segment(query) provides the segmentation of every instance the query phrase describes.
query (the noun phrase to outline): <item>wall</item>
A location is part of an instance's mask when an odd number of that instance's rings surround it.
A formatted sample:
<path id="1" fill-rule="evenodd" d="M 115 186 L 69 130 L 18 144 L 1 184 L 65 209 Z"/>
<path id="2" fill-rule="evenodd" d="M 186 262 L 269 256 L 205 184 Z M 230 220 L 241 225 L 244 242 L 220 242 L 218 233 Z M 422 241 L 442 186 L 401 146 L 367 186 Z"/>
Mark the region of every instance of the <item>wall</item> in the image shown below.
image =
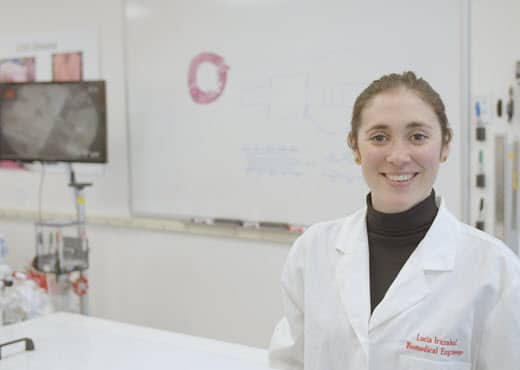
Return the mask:
<path id="1" fill-rule="evenodd" d="M 201 336 L 260 347 L 267 346 L 273 327 L 283 312 L 279 292 L 279 276 L 287 251 L 287 245 L 252 241 L 157 232 L 99 226 L 89 226 L 89 233 L 91 246 L 90 291 L 90 314 L 95 316 Z M 0 228 L 5 234 L 11 247 L 9 262 L 12 266 L 23 266 L 33 255 L 33 228 L 30 222 L 11 222 L 1 219 Z"/>

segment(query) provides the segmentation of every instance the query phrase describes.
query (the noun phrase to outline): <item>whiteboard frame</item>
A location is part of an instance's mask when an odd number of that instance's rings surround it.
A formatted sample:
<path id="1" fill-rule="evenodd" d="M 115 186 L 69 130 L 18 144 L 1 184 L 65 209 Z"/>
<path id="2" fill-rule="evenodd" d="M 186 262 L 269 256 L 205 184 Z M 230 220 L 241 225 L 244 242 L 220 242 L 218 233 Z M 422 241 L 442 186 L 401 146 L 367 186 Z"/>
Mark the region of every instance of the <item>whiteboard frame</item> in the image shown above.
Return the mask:
<path id="1" fill-rule="evenodd" d="M 462 119 L 461 126 L 461 136 L 460 140 L 461 150 L 461 167 L 462 171 L 461 192 L 461 220 L 466 223 L 470 223 L 470 191 L 464 191 L 465 184 L 471 184 L 470 173 L 470 152 L 471 148 L 470 141 L 471 135 L 470 128 L 471 106 L 471 62 L 470 58 L 471 48 L 470 42 L 471 38 L 471 0 L 461 0 L 462 14 L 461 25 L 462 23 L 462 41 L 461 60 L 463 65 L 461 67 L 462 74 L 461 89 L 461 115 Z"/>
<path id="2" fill-rule="evenodd" d="M 459 0 L 461 8 L 461 18 L 460 22 L 461 30 L 461 90 L 460 102 L 461 106 L 460 138 L 455 138 L 455 140 L 460 140 L 460 154 L 461 158 L 460 165 L 461 172 L 460 185 L 460 217 L 463 222 L 470 223 L 470 205 L 471 199 L 469 191 L 465 191 L 467 185 L 471 183 L 469 162 L 470 158 L 471 142 L 470 144 L 471 130 L 470 120 L 471 114 L 471 72 L 470 63 L 471 47 L 470 43 L 471 35 L 471 0 Z M 132 198 L 133 191 L 132 172 L 132 159 L 133 155 L 131 145 L 132 136 L 130 126 L 129 92 L 128 85 L 129 78 L 128 63 L 128 41 L 127 32 L 128 24 L 127 13 L 128 9 L 127 7 L 129 0 L 123 0 L 122 4 L 123 18 L 123 25 L 124 71 L 127 84 L 125 91 L 127 136 L 127 140 L 129 188 L 128 196 L 129 208 L 131 215 L 135 217 L 144 217 L 158 219 L 174 219 L 192 222 L 193 220 L 179 216 L 156 214 L 151 214 L 147 212 L 136 210 L 134 202 Z"/>

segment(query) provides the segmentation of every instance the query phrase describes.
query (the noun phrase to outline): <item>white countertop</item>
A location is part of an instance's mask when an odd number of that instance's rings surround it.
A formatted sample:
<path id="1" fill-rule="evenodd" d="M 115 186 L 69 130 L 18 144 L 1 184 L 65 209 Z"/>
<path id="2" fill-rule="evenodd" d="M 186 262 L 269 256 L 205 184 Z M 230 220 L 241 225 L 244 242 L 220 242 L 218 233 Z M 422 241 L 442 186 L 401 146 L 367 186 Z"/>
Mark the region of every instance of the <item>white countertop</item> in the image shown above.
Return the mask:
<path id="1" fill-rule="evenodd" d="M 32 338 L 35 347 L 35 351 L 26 351 L 23 342 L 2 348 L 2 358 L 0 362 L 0 369 L 5 370 L 105 370 L 181 369 L 186 370 L 269 370 L 266 350 L 149 328 L 69 313 L 55 313 L 44 317 L 4 327 L 0 326 L 0 344 L 25 337 Z"/>

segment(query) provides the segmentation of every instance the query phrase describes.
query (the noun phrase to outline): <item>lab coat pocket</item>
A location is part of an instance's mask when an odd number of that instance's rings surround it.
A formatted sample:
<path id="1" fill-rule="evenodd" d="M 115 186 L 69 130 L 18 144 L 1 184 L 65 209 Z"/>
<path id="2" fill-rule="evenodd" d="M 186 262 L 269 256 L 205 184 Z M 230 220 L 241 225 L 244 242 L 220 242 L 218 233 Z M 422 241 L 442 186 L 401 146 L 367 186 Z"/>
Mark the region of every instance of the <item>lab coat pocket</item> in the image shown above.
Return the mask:
<path id="1" fill-rule="evenodd" d="M 399 363 L 400 363 L 399 370 L 470 370 L 471 364 L 466 362 L 454 361 L 435 361 L 431 360 L 412 357 L 411 356 L 401 355 Z"/>

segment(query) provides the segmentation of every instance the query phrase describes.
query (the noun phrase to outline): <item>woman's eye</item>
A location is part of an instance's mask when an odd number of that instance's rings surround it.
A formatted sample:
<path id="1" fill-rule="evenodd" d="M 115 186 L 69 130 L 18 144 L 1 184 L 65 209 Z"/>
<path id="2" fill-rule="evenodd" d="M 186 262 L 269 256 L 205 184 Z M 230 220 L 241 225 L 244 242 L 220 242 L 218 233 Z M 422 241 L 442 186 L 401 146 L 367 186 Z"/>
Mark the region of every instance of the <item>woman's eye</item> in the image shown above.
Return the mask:
<path id="1" fill-rule="evenodd" d="M 387 138 L 386 137 L 384 134 L 375 134 L 377 135 L 373 135 L 370 139 L 372 139 L 370 140 L 377 143 L 381 143 L 385 142 Z"/>
<path id="2" fill-rule="evenodd" d="M 426 140 L 427 138 L 427 136 L 421 133 L 417 133 L 412 135 L 412 141 L 417 142 L 422 142 Z"/>

